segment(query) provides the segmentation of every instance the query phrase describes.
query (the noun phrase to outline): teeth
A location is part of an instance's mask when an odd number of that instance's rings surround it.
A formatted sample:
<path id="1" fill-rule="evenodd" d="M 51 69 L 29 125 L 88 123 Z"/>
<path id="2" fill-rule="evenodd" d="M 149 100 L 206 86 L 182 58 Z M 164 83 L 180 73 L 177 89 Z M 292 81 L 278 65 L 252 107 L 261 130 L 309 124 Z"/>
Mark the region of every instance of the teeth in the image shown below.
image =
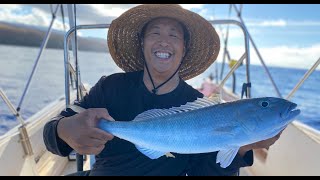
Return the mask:
<path id="1" fill-rule="evenodd" d="M 157 52 L 156 51 L 155 55 L 160 58 L 166 59 L 170 57 L 170 54 L 169 53 Z"/>

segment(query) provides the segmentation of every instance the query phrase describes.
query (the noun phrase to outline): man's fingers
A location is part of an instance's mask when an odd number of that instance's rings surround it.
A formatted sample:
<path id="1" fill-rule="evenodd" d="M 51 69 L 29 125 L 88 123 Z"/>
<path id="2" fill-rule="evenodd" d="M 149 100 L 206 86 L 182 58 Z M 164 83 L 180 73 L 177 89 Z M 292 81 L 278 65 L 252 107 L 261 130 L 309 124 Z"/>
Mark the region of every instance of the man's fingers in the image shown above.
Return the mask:
<path id="1" fill-rule="evenodd" d="M 105 145 L 101 145 L 97 147 L 91 147 L 87 146 L 83 147 L 79 150 L 78 149 L 78 153 L 83 155 L 86 154 L 92 154 L 96 155 L 98 154 L 104 149 Z"/>
<path id="2" fill-rule="evenodd" d="M 98 139 L 93 138 L 89 138 L 89 140 L 87 144 L 86 143 L 87 146 L 96 147 L 103 145 L 105 145 L 106 141 Z"/>
<path id="3" fill-rule="evenodd" d="M 268 146 L 270 146 L 274 144 L 280 137 L 280 134 L 279 134 L 274 137 L 269 139 L 267 143 Z"/>
<path id="4" fill-rule="evenodd" d="M 113 135 L 106 132 L 102 130 L 97 128 L 93 128 L 91 134 L 90 132 L 90 137 L 92 138 L 101 140 L 106 142 L 112 139 L 113 139 L 114 136 Z"/>
<path id="5" fill-rule="evenodd" d="M 114 120 L 109 114 L 107 109 L 103 108 L 95 108 L 96 114 L 96 118 L 97 120 L 104 119 L 112 121 L 114 121 Z"/>

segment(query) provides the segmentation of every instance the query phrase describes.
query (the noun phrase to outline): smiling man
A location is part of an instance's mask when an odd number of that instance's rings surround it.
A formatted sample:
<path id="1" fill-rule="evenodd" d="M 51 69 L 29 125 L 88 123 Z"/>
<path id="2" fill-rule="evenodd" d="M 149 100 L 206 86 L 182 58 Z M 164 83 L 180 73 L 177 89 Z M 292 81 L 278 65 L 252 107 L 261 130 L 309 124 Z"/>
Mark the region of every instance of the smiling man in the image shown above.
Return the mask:
<path id="1" fill-rule="evenodd" d="M 162 94 L 167 93 L 171 91 L 176 88 L 180 80 L 179 75 L 177 72 L 182 62 L 182 60 L 185 54 L 185 42 L 183 26 L 177 21 L 173 19 L 167 18 L 157 18 L 149 22 L 142 31 L 142 50 L 144 55 L 145 61 L 145 69 L 147 73 L 144 73 L 144 81 L 148 89 L 153 92 L 157 94 Z"/>
<path id="2" fill-rule="evenodd" d="M 116 64 L 126 72 L 102 77 L 83 99 L 75 104 L 87 109 L 78 114 L 68 108 L 51 121 L 46 124 L 44 130 L 44 140 L 48 150 L 61 156 L 67 156 L 73 149 L 82 154 L 96 154 L 96 161 L 89 175 L 184 175 L 236 175 L 241 167 L 250 166 L 253 162 L 253 154 L 251 149 L 268 147 L 276 141 L 278 137 L 242 147 L 228 168 L 221 168 L 216 162 L 217 152 L 197 154 L 185 154 L 171 153 L 176 158 L 168 158 L 164 156 L 153 160 L 143 154 L 131 143 L 100 130 L 97 126 L 98 122 L 102 119 L 121 121 L 130 121 L 143 112 L 152 109 L 159 109 L 177 107 L 203 97 L 201 93 L 189 85 L 184 81 L 202 73 L 216 60 L 220 47 L 219 37 L 211 24 L 196 13 L 184 9 L 177 5 L 140 5 L 129 10 L 113 21 L 108 32 L 108 44 L 110 53 Z"/>

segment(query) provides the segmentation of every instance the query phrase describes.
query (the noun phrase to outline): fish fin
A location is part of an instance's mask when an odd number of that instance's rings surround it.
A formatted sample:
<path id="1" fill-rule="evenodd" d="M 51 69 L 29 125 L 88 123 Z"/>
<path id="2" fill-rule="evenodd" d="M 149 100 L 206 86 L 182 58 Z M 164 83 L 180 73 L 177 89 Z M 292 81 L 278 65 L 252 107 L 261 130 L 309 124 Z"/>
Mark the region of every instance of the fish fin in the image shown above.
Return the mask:
<path id="1" fill-rule="evenodd" d="M 162 152 L 146 148 L 136 145 L 136 148 L 143 154 L 151 159 L 156 159 L 164 155 L 166 155 L 166 153 L 164 152 Z"/>
<path id="2" fill-rule="evenodd" d="M 185 112 L 202 108 L 214 105 L 219 104 L 221 101 L 217 99 L 212 100 L 212 99 L 205 97 L 203 98 L 199 98 L 196 100 L 192 102 L 189 102 L 184 105 L 182 105 L 179 107 L 174 107 L 167 109 L 152 109 L 144 112 L 136 116 L 134 120 L 133 121 L 147 120 L 147 119 L 169 115 L 178 113 Z"/>
<path id="3" fill-rule="evenodd" d="M 223 168 L 225 168 L 229 166 L 230 165 L 237 154 L 239 149 L 239 147 L 235 148 L 227 150 L 222 150 L 218 152 L 216 160 L 216 163 L 220 163 L 220 166 Z"/>
<path id="4" fill-rule="evenodd" d="M 175 158 L 175 156 L 169 152 L 165 154 L 167 158 L 168 157 Z"/>
<path id="5" fill-rule="evenodd" d="M 251 134 L 257 128 L 258 124 L 258 122 L 263 122 L 263 121 L 259 115 L 255 115 L 251 113 L 241 113 L 241 111 L 237 110 L 239 111 L 235 111 L 237 117 L 241 117 L 240 119 L 235 122 L 238 122 L 239 127 L 247 134 Z M 250 119 L 250 123 L 247 123 L 247 120 Z"/>
<path id="6" fill-rule="evenodd" d="M 257 128 L 257 124 L 255 122 L 249 123 L 243 123 L 242 121 L 240 122 L 244 125 L 241 127 L 243 127 L 245 132 L 252 132 Z"/>

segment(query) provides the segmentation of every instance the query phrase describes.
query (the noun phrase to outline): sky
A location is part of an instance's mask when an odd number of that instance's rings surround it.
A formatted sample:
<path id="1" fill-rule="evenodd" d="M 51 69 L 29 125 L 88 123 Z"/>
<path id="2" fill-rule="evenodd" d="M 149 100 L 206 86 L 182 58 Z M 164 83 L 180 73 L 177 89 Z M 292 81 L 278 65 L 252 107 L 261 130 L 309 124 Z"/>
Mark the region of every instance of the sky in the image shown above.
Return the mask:
<path id="1" fill-rule="evenodd" d="M 309 69 L 320 57 L 320 4 L 242 4 L 242 18 L 248 30 L 260 52 L 266 64 L 271 66 L 292 67 Z M 51 14 L 50 5 L 46 4 L 0 4 L 0 21 L 4 22 L 19 23 L 47 28 L 51 20 Z M 132 7 L 137 6 L 137 4 L 79 4 L 76 6 L 77 18 L 77 24 L 102 24 L 109 23 L 118 16 Z M 198 13 L 208 20 L 225 19 L 231 19 L 240 21 L 233 7 L 229 14 L 229 4 L 180 4 L 185 8 L 194 12 Z M 228 47 L 232 59 L 239 59 L 244 52 L 244 39 L 242 31 L 236 25 L 229 25 L 229 38 Z M 106 38 L 107 30 L 82 30 L 77 32 L 79 36 Z M 214 25 L 221 39 L 221 48 L 218 61 L 221 61 L 223 52 L 223 37 L 226 33 L 228 25 L 219 26 Z M 60 10 L 59 10 L 53 28 L 57 30 L 63 30 L 63 23 Z M 251 64 L 261 64 L 251 44 L 250 45 Z M 67 8 L 65 7 L 63 12 L 67 18 Z M 56 5 L 54 3 L 51 8 L 55 9 Z M 239 10 L 241 5 L 235 5 Z M 67 31 L 69 26 L 67 23 Z"/>

